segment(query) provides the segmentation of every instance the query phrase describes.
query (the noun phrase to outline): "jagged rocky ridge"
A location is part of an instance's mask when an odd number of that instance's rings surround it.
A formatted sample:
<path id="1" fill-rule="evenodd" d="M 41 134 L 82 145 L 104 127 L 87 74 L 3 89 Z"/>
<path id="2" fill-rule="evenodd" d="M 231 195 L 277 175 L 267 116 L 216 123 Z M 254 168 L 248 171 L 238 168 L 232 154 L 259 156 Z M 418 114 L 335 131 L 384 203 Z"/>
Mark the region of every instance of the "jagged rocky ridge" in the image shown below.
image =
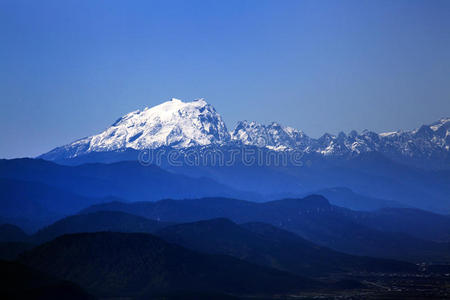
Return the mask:
<path id="1" fill-rule="evenodd" d="M 424 125 L 417 129 L 410 131 L 397 131 L 378 134 L 370 131 L 364 131 L 360 133 L 352 130 L 348 135 L 342 132 L 337 135 L 325 134 L 317 139 L 309 137 L 301 131 L 290 127 L 283 126 L 275 122 L 268 125 L 263 125 L 255 122 L 241 121 L 230 133 L 221 117 L 214 108 L 203 99 L 187 102 L 175 99 L 153 107 L 132 112 L 120 118 L 111 126 L 100 134 L 84 138 L 67 145 L 55 149 L 41 156 L 41 158 L 52 160 L 70 159 L 84 154 L 96 152 L 122 151 L 128 149 L 140 150 L 145 149 L 155 149 L 161 147 L 170 147 L 178 149 L 183 149 L 200 146 L 235 146 L 249 145 L 277 151 L 288 151 L 295 150 L 330 157 L 352 156 L 370 152 L 379 152 L 393 159 L 424 160 L 430 159 L 448 161 L 450 149 L 450 118 L 444 118 L 430 125 Z"/>

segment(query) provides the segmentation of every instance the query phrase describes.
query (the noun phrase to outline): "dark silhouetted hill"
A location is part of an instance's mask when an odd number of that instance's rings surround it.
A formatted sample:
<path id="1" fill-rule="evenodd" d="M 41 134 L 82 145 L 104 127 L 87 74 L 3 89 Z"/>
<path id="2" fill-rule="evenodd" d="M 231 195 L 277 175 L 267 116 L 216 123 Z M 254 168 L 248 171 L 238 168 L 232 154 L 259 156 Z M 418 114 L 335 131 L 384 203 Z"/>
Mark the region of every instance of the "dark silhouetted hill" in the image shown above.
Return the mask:
<path id="1" fill-rule="evenodd" d="M 20 242 L 24 241 L 28 239 L 28 235 L 19 227 L 15 225 L 9 224 L 1 224 L 0 227 L 0 242 Z"/>
<path id="2" fill-rule="evenodd" d="M 19 263 L 2 261 L 0 259 L 0 277 L 2 278 L 0 281 L 0 298 L 5 299 L 11 299 L 54 300 L 65 299 L 69 300 L 94 299 L 96 298 L 88 294 L 75 284 L 65 281 L 60 280 L 54 277 L 32 269 Z"/>
<path id="3" fill-rule="evenodd" d="M 214 219 L 198 222 L 172 225 L 155 233 L 167 241 L 175 243 L 197 251 L 214 254 L 224 254 L 233 256 L 250 262 L 283 270 L 298 274 L 320 275 L 336 273 L 357 272 L 415 272 L 418 268 L 413 264 L 396 261 L 347 255 L 319 246 L 307 241 L 292 233 L 264 223 L 247 223 L 239 226 L 227 219 Z"/>
<path id="4" fill-rule="evenodd" d="M 149 234 L 137 233 L 119 233 L 103 232 L 66 235 L 24 253 L 19 260 L 26 265 L 49 274 L 74 282 L 96 295 L 107 297 L 120 297 L 149 296 L 157 293 L 183 291 L 220 292 L 238 294 L 264 294 L 292 292 L 322 286 L 315 281 L 265 267 L 254 265 L 229 256 L 201 254 L 173 244 L 168 243 L 159 238 Z"/>
<path id="5" fill-rule="evenodd" d="M 171 223 L 160 222 L 152 220 L 139 216 L 117 211 L 100 211 L 92 213 L 74 215 L 62 219 L 40 230 L 30 238 L 33 243 L 40 243 L 48 241 L 65 234 L 91 232 L 99 232 L 103 231 L 118 232 L 136 232 L 151 233 L 170 224 Z"/>

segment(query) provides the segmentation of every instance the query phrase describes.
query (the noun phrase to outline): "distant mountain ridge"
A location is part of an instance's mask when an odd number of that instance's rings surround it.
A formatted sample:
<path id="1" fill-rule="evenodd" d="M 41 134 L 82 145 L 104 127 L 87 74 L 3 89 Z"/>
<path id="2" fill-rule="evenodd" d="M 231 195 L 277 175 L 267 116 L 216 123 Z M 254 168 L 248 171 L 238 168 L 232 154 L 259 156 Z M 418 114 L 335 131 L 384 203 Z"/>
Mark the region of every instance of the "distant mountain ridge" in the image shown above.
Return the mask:
<path id="1" fill-rule="evenodd" d="M 116 202 L 94 205 L 82 211 L 82 213 L 92 213 L 98 211 L 119 211 L 165 222 L 184 223 L 216 218 L 227 218 L 237 223 L 261 222 L 270 224 L 282 229 L 293 232 L 314 243 L 350 254 L 415 261 L 420 261 L 424 258 L 438 257 L 447 260 L 447 255 L 449 243 L 439 244 L 427 239 L 447 240 L 450 236 L 449 226 L 450 222 L 450 217 L 431 214 L 420 210 L 398 209 L 382 212 L 358 212 L 330 205 L 326 198 L 316 195 L 312 195 L 301 199 L 286 199 L 261 203 L 223 198 L 212 198 L 177 200 L 163 200 L 155 202 L 136 202 L 130 203 Z M 391 224 L 397 227 L 390 228 Z M 430 235 L 430 230 L 435 235 Z M 399 222 L 404 224 L 397 226 Z"/>
<path id="2" fill-rule="evenodd" d="M 263 125 L 255 122 L 241 121 L 233 130 L 229 132 L 224 122 L 213 106 L 209 104 L 203 99 L 187 102 L 175 98 L 154 107 L 132 112 L 120 118 L 111 126 L 100 134 L 84 138 L 64 146 L 56 148 L 40 156 L 40 158 L 57 161 L 75 158 L 86 154 L 116 151 L 152 149 L 167 147 L 178 149 L 207 146 L 255 146 L 277 151 L 300 151 L 306 154 L 314 153 L 326 157 L 340 157 L 353 156 L 369 152 L 379 152 L 394 160 L 413 162 L 420 165 L 423 160 L 438 160 L 443 167 L 450 166 L 450 118 L 443 118 L 436 122 L 411 131 L 394 131 L 380 134 L 366 130 L 360 133 L 353 130 L 348 135 L 342 132 L 337 135 L 333 135 L 326 133 L 318 139 L 311 138 L 301 131 L 290 127 L 283 126 L 275 122 L 268 125 Z"/>
<path id="3" fill-rule="evenodd" d="M 170 172 L 154 165 L 150 166 L 143 166 L 135 161 L 124 161 L 111 164 L 86 164 L 74 167 L 70 167 L 39 159 L 15 159 L 11 160 L 0 160 L 0 183 L 5 182 L 0 194 L 6 198 L 8 190 L 6 188 L 10 189 L 13 196 L 18 193 L 8 181 L 18 181 L 23 185 L 38 183 L 80 195 L 89 200 L 93 198 L 115 197 L 130 200 L 157 200 L 168 197 L 177 198 L 199 197 L 220 195 L 224 196 L 241 197 L 247 199 L 244 195 L 251 195 L 250 193 L 246 193 L 235 190 L 208 178 L 195 178 Z M 84 200 L 82 201 L 66 201 L 68 204 L 60 204 L 65 211 L 69 205 L 78 205 L 77 209 L 81 209 L 83 204 L 92 205 L 90 201 Z M 27 187 L 19 191 L 24 193 L 31 188 Z M 22 199 L 32 199 L 23 196 Z"/>
<path id="4" fill-rule="evenodd" d="M 361 271 L 376 272 L 390 271 L 399 272 L 413 272 L 416 267 L 412 264 L 395 261 L 348 255 L 334 251 L 330 249 L 318 246 L 301 238 L 295 234 L 265 223 L 247 223 L 239 225 L 227 219 L 221 218 L 188 223 L 178 224 L 166 227 L 158 231 L 156 235 L 169 242 L 177 244 L 196 251 L 212 254 L 221 254 L 233 256 L 253 263 L 270 267 L 300 275 L 323 274 L 337 272 Z"/>
<path id="5" fill-rule="evenodd" d="M 428 156 L 434 155 L 435 151 L 449 151 L 450 147 L 450 118 L 442 118 L 439 121 L 429 125 L 423 125 L 418 129 L 410 131 L 397 131 L 377 134 L 377 133 L 365 130 L 361 134 L 353 130 L 348 134 L 341 132 L 337 136 L 326 133 L 317 139 L 311 138 L 301 131 L 290 127 L 286 127 L 274 122 L 269 125 L 264 125 L 253 122 L 244 121 L 239 123 L 231 135 L 233 140 L 239 141 L 246 145 L 261 146 L 267 147 L 276 150 L 292 150 L 296 149 L 309 153 L 318 153 L 326 156 L 335 155 L 341 155 L 350 153 L 357 154 L 374 151 L 411 156 L 417 155 Z"/>
<path id="6" fill-rule="evenodd" d="M 48 161 L 37 159 L 14 159 L 12 160 L 0 160 L 0 198 L 2 202 L 0 209 L 0 223 L 9 223 L 18 225 L 28 232 L 32 232 L 41 227 L 49 224 L 62 217 L 73 214 L 86 207 L 94 204 L 122 199 L 130 201 L 147 200 L 158 200 L 168 197 L 178 199 L 219 195 L 238 198 L 258 200 L 258 194 L 242 192 L 219 183 L 209 178 L 194 178 L 167 171 L 155 166 L 143 166 L 136 161 L 126 161 L 110 164 L 89 164 L 73 167 L 61 165 Z"/>

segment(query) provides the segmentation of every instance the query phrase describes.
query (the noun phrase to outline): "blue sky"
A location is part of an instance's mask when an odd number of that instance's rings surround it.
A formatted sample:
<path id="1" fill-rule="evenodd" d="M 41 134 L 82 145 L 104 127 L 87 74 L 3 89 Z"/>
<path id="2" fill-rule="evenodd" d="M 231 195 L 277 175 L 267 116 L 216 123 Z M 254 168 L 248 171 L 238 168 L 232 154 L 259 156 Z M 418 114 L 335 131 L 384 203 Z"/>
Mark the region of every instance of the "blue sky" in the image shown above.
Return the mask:
<path id="1" fill-rule="evenodd" d="M 238 120 L 253 120 L 265 123 L 275 121 L 301 129 L 313 137 L 329 132 L 371 129 L 379 132 L 395 129 L 410 129 L 450 115 L 450 1 L 381 1 L 243 1 L 17 1 L 0 1 L 0 157 L 36 156 L 52 148 L 101 131 L 123 114 L 136 109 L 154 105 L 174 97 L 186 100 L 203 97 L 217 108 L 231 130 Z"/>

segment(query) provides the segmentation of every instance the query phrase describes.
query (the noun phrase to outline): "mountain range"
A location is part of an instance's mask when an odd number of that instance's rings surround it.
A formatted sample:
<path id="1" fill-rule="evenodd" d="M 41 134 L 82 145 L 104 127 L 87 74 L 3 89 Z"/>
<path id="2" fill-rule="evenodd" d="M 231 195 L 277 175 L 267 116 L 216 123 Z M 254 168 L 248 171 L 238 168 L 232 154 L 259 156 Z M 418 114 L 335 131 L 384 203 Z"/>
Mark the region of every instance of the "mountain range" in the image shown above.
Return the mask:
<path id="1" fill-rule="evenodd" d="M 88 169 L 98 168 L 95 174 L 102 174 L 102 170 L 119 168 L 94 165 L 99 163 L 108 164 L 123 164 L 127 161 L 134 161 L 155 171 L 156 166 L 171 173 L 171 177 L 185 176 L 180 182 L 192 182 L 194 178 L 204 183 L 186 184 L 185 188 L 165 186 L 171 181 L 159 180 L 163 185 L 156 184 L 151 196 L 140 185 L 116 175 L 114 190 L 124 182 L 135 186 L 135 191 L 116 192 L 109 189 L 110 194 L 99 193 L 99 197 L 112 196 L 133 201 L 169 198 L 189 198 L 211 196 L 221 196 L 260 201 L 303 196 L 313 193 L 322 193 L 330 198 L 331 202 L 349 208 L 361 210 L 372 210 L 385 207 L 414 207 L 440 213 L 450 213 L 450 171 L 450 118 L 444 118 L 430 125 L 424 125 L 415 130 L 378 133 L 368 131 L 343 133 L 337 135 L 325 134 L 317 139 L 309 137 L 302 131 L 274 122 L 268 125 L 245 121 L 239 122 L 233 130 L 229 131 L 219 113 L 203 99 L 190 102 L 174 99 L 153 107 L 132 112 L 119 119 L 102 133 L 82 139 L 43 154 L 38 158 L 86 170 L 86 176 L 93 177 Z M 138 183 L 143 181 L 134 174 L 150 173 L 134 166 L 132 171 L 121 165 Z M 76 193 L 93 198 L 93 193 L 84 193 L 82 189 Z M 35 180 L 20 175 L 18 180 Z M 101 184 L 106 185 L 105 178 L 100 178 Z"/>
<path id="2" fill-rule="evenodd" d="M 237 224 L 225 218 L 210 219 L 189 223 L 177 223 L 159 222 L 143 217 L 119 211 L 94 211 L 96 212 L 78 214 L 64 218 L 30 235 L 0 231 L 0 248 L 20 242 L 30 245 L 38 245 L 51 241 L 60 236 L 77 233 L 111 232 L 134 233 L 147 233 L 156 235 L 169 242 L 204 253 L 228 255 L 253 263 L 301 275 L 316 276 L 336 273 L 355 272 L 415 272 L 419 269 L 414 264 L 391 260 L 354 256 L 334 251 L 325 247 L 321 247 L 300 237 L 293 233 L 266 223 L 256 222 Z M 17 248 L 16 257 L 25 250 Z"/>
<path id="3" fill-rule="evenodd" d="M 253 146 L 278 151 L 296 151 L 306 154 L 315 154 L 325 157 L 351 157 L 370 152 L 378 152 L 395 161 L 424 167 L 445 168 L 450 166 L 450 118 L 443 118 L 436 122 L 410 131 L 397 131 L 378 133 L 366 130 L 360 133 L 353 130 L 347 134 L 340 132 L 337 136 L 327 133 L 316 139 L 308 136 L 300 130 L 273 122 L 267 125 L 245 121 L 239 122 L 233 130 L 229 131 L 221 117 L 212 106 L 202 98 L 188 103 L 175 98 L 156 106 L 131 112 L 120 118 L 104 131 L 96 135 L 80 139 L 67 145 L 56 148 L 40 156 L 44 159 L 62 162 L 92 153 L 121 152 L 128 150 L 156 149 L 162 147 L 168 147 L 176 149 L 211 146 L 221 147 L 225 146 L 232 147 Z"/>

